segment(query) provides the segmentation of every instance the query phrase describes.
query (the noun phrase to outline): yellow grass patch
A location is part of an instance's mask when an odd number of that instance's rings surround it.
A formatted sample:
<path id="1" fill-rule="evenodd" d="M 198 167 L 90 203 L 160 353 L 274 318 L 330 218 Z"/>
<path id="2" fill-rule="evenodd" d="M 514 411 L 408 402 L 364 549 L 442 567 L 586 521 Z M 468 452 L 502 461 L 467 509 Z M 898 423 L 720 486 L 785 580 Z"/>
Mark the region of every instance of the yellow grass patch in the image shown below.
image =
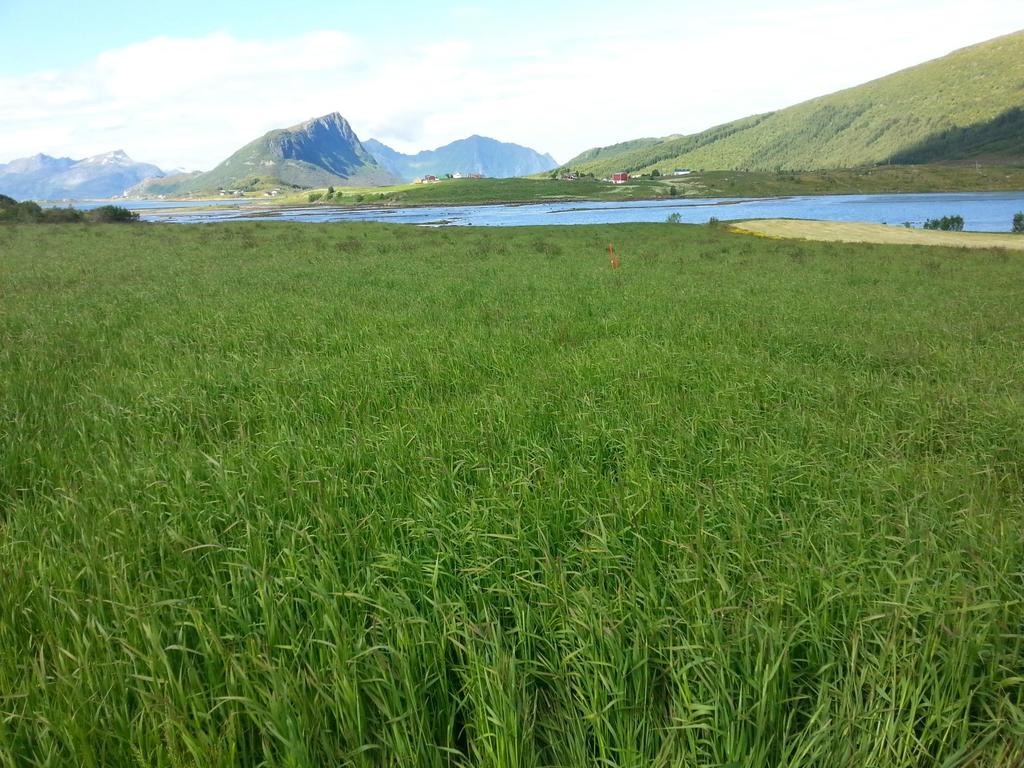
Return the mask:
<path id="1" fill-rule="evenodd" d="M 736 232 L 778 239 L 796 239 L 864 243 L 926 245 L 985 249 L 998 248 L 1024 251 L 1024 235 L 931 231 L 865 223 L 853 223 L 807 220 L 757 220 L 737 223 L 729 227 Z"/>

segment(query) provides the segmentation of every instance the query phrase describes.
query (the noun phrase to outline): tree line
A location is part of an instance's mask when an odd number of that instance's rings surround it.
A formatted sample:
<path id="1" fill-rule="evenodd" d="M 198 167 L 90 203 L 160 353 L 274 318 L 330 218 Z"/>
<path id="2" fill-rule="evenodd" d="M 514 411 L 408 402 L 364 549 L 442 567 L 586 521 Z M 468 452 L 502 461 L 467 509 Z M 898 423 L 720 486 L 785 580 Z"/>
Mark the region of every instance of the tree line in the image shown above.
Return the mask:
<path id="1" fill-rule="evenodd" d="M 964 220 L 962 216 L 958 215 L 952 215 L 939 218 L 929 219 L 924 223 L 923 228 L 927 230 L 950 231 L 961 232 L 964 228 Z M 1017 212 L 1012 219 L 1011 232 L 1015 234 L 1024 234 L 1024 212 Z"/>

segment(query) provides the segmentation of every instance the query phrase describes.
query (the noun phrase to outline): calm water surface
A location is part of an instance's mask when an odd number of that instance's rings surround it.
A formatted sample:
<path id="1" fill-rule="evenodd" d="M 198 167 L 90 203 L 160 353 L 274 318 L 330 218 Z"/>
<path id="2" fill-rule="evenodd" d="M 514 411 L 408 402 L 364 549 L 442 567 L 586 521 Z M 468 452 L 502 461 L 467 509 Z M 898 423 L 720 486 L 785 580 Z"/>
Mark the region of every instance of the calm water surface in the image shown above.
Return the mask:
<path id="1" fill-rule="evenodd" d="M 962 215 L 967 231 L 1009 232 L 1014 213 L 1024 210 L 1024 192 L 999 192 L 995 193 L 961 193 L 816 196 L 763 199 L 716 199 L 616 202 L 568 202 L 519 205 L 439 206 L 405 208 L 349 209 L 328 207 L 276 208 L 243 207 L 230 210 L 193 210 L 210 202 L 162 202 L 126 203 L 146 220 L 191 223 L 255 220 L 318 222 L 373 221 L 420 225 L 493 226 L 561 225 L 645 222 L 661 222 L 676 212 L 685 223 L 706 223 L 712 216 L 722 220 L 757 218 L 793 218 L 900 225 L 907 222 L 919 228 L 927 219 L 950 215 Z M 233 201 L 215 201 L 225 205 Z"/>

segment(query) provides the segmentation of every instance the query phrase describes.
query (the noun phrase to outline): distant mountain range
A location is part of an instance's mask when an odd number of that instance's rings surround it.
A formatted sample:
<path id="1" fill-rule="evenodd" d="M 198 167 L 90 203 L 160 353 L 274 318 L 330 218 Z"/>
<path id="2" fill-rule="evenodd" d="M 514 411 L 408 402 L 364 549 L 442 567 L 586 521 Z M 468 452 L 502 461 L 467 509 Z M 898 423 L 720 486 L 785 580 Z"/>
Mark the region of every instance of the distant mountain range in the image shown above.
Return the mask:
<path id="1" fill-rule="evenodd" d="M 953 164 L 1024 165 L 1024 30 L 983 43 L 871 82 L 778 111 L 743 118 L 696 134 L 637 139 L 585 151 L 562 167 L 606 177 L 617 171 L 669 173 L 678 168 L 699 170 L 812 171 L 889 164 Z M 373 139 L 362 143 L 346 119 L 336 112 L 284 129 L 272 130 L 238 150 L 211 171 L 167 175 L 154 165 L 134 162 L 122 150 L 81 160 L 38 155 L 0 165 L 0 193 L 16 199 L 59 199 L 215 192 L 219 189 L 245 190 L 387 185 L 427 175 L 464 174 L 505 177 L 539 174 L 558 167 L 553 158 L 525 147 L 475 135 L 414 156 L 401 153 Z"/>
<path id="2" fill-rule="evenodd" d="M 402 154 L 375 140 L 361 141 L 345 118 L 337 112 L 285 129 L 277 129 L 246 145 L 211 171 L 148 180 L 132 190 L 133 194 L 149 195 L 215 191 L 221 189 L 249 191 L 277 186 L 295 188 L 362 186 L 383 186 L 428 175 L 442 176 L 449 173 L 478 174 L 493 177 L 523 176 L 554 169 L 558 164 L 548 155 L 542 155 L 529 148 L 477 136 L 454 142 L 441 148 L 412 155 Z"/>
<path id="3" fill-rule="evenodd" d="M 239 149 L 211 171 L 167 174 L 155 166 L 135 162 L 120 151 L 78 161 L 41 155 L 0 166 L 0 192 L 17 199 L 55 199 L 96 197 L 168 195 L 215 192 L 221 189 L 251 191 L 276 187 L 298 189 L 334 186 L 384 186 L 426 175 L 461 173 L 503 178 L 534 174 L 558 167 L 554 159 L 526 147 L 475 136 L 414 155 L 404 155 L 377 141 L 362 143 L 346 119 L 336 112 L 284 129 L 275 129 Z"/>
<path id="4" fill-rule="evenodd" d="M 0 193 L 16 199 L 54 200 L 92 198 L 107 198 L 119 196 L 145 179 L 164 176 L 164 172 L 155 165 L 135 162 L 122 150 L 79 160 L 68 158 L 56 158 L 41 154 L 0 165 Z"/>
<path id="5" fill-rule="evenodd" d="M 468 138 L 456 141 L 434 150 L 423 151 L 413 155 L 403 154 L 374 139 L 364 142 L 365 148 L 372 154 L 379 164 L 404 181 L 410 181 L 428 175 L 440 176 L 457 173 L 467 175 L 476 174 L 496 178 L 507 178 L 530 175 L 551 170 L 559 166 L 549 154 L 541 154 L 530 148 L 485 137 L 474 135 Z"/>
<path id="6" fill-rule="evenodd" d="M 776 171 L 819 170 L 889 163 L 898 164 L 979 162 L 998 165 L 1024 163 L 1024 31 L 970 47 L 870 83 L 816 99 L 780 111 L 749 117 L 692 135 L 639 140 L 587 151 L 565 164 L 573 169 L 605 176 L 617 171 L 648 172 L 657 169 L 664 173 L 675 169 Z"/>

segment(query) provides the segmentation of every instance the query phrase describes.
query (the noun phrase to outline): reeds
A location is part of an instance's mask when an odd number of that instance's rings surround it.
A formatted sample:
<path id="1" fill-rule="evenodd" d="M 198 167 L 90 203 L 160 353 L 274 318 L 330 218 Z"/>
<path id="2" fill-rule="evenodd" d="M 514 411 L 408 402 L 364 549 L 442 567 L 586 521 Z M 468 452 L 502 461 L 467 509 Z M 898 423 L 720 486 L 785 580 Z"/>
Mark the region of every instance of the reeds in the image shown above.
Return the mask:
<path id="1" fill-rule="evenodd" d="M 427 231 L 380 226 L 244 224 L 240 226 L 6 229 L 0 244 L 0 766 L 453 766 L 1017 766 L 1024 757 L 1024 474 L 1023 261 L 990 253 L 755 240 L 703 227 L 657 225 L 485 231 Z M 614 239 L 622 268 L 610 272 L 606 244 Z"/>

